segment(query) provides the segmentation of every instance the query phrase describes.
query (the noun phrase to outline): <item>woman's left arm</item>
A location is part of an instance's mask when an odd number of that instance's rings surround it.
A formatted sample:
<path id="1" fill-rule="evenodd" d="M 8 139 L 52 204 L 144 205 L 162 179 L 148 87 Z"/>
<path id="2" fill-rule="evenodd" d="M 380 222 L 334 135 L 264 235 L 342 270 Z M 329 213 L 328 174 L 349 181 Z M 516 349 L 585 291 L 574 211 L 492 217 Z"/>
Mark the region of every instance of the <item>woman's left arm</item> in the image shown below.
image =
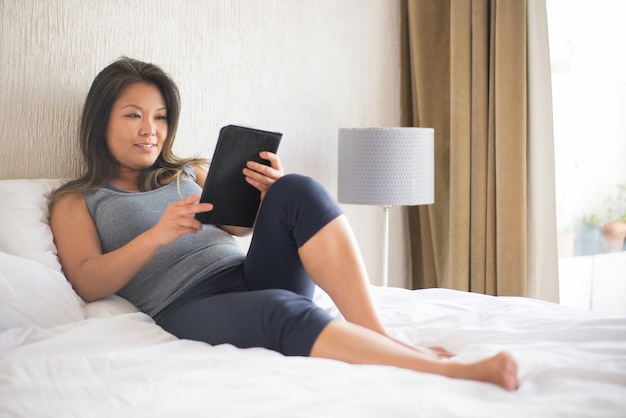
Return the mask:
<path id="1" fill-rule="evenodd" d="M 281 161 L 276 154 L 269 152 L 262 152 L 259 154 L 262 159 L 269 160 L 270 166 L 252 161 L 248 161 L 246 166 L 243 171 L 246 181 L 261 192 L 260 200 L 263 200 L 270 186 L 278 179 L 284 175 Z M 228 225 L 220 225 L 220 228 L 236 236 L 244 236 L 248 235 L 252 232 L 253 228 Z M 194 170 L 196 175 L 196 182 L 203 188 L 207 177 L 207 171 L 198 166 L 194 166 Z"/>

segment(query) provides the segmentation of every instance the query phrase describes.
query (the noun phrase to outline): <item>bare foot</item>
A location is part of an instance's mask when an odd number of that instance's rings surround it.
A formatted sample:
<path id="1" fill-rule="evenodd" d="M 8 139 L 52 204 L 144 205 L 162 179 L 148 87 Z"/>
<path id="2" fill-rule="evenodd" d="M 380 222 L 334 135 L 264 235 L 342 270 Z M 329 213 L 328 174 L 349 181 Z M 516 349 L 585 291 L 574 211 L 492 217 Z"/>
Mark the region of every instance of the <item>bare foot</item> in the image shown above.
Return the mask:
<path id="1" fill-rule="evenodd" d="M 424 346 L 415 346 L 396 339 L 385 332 L 384 335 L 393 340 L 407 347 L 417 351 L 431 358 L 440 360 L 443 359 L 448 359 L 456 355 L 446 350 L 445 348 L 437 346 L 426 347 Z"/>
<path id="2" fill-rule="evenodd" d="M 519 385 L 517 374 L 517 364 L 511 355 L 505 352 L 501 352 L 489 358 L 475 363 L 467 364 L 456 364 L 460 367 L 453 373 L 451 377 L 481 381 L 495 384 L 507 390 L 512 391 L 517 389 Z"/>
<path id="3" fill-rule="evenodd" d="M 519 385 L 517 374 L 518 368 L 516 362 L 510 354 L 505 352 L 502 352 L 475 364 L 482 369 L 483 375 L 481 380 L 499 385 L 500 386 L 507 390 L 512 391 L 517 389 Z"/>
<path id="4" fill-rule="evenodd" d="M 413 346 L 411 347 L 423 354 L 435 359 L 448 359 L 455 356 L 454 354 L 448 351 L 444 348 L 435 346 L 431 347 Z"/>
<path id="5" fill-rule="evenodd" d="M 427 347 L 426 349 L 431 351 L 437 358 L 442 359 L 447 359 L 455 356 L 456 355 L 448 351 L 445 348 L 441 347 L 435 346 L 433 347 Z"/>

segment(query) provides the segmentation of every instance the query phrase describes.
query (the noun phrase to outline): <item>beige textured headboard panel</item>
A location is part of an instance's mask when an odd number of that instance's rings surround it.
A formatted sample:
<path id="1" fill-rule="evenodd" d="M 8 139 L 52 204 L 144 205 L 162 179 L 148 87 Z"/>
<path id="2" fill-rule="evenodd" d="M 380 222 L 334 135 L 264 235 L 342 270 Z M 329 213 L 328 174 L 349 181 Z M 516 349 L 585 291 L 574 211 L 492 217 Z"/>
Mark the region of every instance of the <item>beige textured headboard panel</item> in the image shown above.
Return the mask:
<path id="1" fill-rule="evenodd" d="M 1 0 L 0 5 L 0 63 L 0 178 L 74 176 L 78 169 L 75 133 L 81 105 L 91 81 L 98 71 L 117 57 L 124 55 L 158 63 L 177 80 L 182 93 L 183 107 L 178 143 L 181 153 L 210 154 L 220 125 L 238 123 L 282 130 L 286 140 L 282 151 L 286 164 L 319 176 L 330 185 L 336 171 L 336 130 L 339 126 L 396 125 L 401 122 L 400 61 L 400 1 L 378 0 L 275 0 L 205 1 L 135 0 L 96 2 L 77 1 Z"/>
<path id="2" fill-rule="evenodd" d="M 336 191 L 337 133 L 338 127 L 395 126 L 406 122 L 407 77 L 401 68 L 401 30 L 402 0 L 183 0 L 125 0 L 95 1 L 73 0 L 0 0 L 0 179 L 19 178 L 65 178 L 75 176 L 79 170 L 76 130 L 82 103 L 93 77 L 106 65 L 123 54 L 159 64 L 178 81 L 182 97 L 182 112 L 176 148 L 181 155 L 201 154 L 210 158 L 220 126 L 233 123 L 283 131 L 280 153 L 287 172 L 297 171 L 317 178 L 332 191 Z M 378 209 L 350 207 L 358 230 L 362 242 L 379 242 Z M 374 249 L 363 249 L 373 270 L 379 270 L 378 243 Z"/>

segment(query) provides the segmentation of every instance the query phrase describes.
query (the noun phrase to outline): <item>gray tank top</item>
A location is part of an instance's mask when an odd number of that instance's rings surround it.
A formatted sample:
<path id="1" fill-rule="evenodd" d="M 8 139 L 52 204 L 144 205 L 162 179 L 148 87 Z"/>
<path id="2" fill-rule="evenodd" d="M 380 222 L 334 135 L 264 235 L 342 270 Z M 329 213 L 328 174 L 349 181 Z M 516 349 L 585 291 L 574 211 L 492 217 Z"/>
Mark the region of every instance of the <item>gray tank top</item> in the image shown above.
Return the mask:
<path id="1" fill-rule="evenodd" d="M 173 243 L 160 249 L 156 254 L 128 284 L 117 293 L 130 301 L 150 316 L 154 316 L 172 302 L 187 289 L 199 281 L 226 269 L 242 263 L 244 259 L 244 253 L 230 234 L 217 227 L 210 225 L 204 225 L 203 229 L 195 235 L 184 235 Z M 104 254 L 116 250 L 156 224 L 169 204 L 195 193 L 200 193 L 201 189 L 195 181 L 195 175 L 192 168 L 188 167 L 185 171 L 187 175 L 180 183 L 174 182 L 155 190 L 137 193 L 120 190 L 111 186 L 100 189 L 86 196 L 87 205 L 95 222 Z"/>

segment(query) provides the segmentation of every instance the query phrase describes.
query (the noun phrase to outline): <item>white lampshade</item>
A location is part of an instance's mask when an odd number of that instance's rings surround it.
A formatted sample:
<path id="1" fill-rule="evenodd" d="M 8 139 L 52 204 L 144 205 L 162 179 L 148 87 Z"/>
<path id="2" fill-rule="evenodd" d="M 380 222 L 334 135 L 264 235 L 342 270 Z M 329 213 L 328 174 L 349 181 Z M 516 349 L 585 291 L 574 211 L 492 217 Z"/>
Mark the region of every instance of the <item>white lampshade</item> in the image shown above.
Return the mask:
<path id="1" fill-rule="evenodd" d="M 405 206 L 429 204 L 434 203 L 434 128 L 344 128 L 339 130 L 338 143 L 338 199 L 341 203 L 392 206 L 400 205 Z"/>

